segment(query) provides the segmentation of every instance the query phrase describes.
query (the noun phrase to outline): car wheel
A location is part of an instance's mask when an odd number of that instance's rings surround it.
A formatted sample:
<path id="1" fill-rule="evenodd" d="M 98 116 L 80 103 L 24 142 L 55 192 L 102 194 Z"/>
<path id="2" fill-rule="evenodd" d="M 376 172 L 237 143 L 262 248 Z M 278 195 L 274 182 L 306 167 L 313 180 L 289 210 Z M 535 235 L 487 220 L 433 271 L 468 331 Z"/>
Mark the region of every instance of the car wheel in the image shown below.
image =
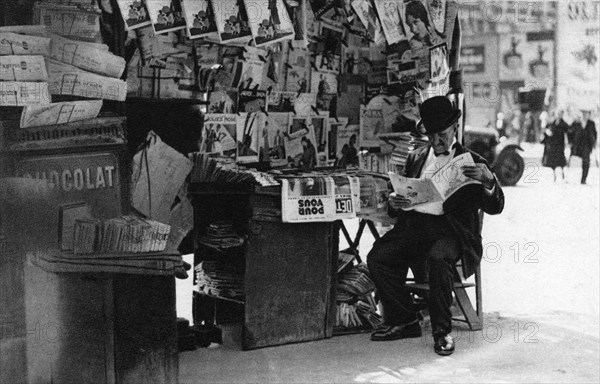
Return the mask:
<path id="1" fill-rule="evenodd" d="M 495 171 L 499 181 L 504 186 L 515 186 L 523 174 L 525 166 L 523 158 L 514 150 L 508 150 L 501 153 L 498 158 L 495 167 Z"/>

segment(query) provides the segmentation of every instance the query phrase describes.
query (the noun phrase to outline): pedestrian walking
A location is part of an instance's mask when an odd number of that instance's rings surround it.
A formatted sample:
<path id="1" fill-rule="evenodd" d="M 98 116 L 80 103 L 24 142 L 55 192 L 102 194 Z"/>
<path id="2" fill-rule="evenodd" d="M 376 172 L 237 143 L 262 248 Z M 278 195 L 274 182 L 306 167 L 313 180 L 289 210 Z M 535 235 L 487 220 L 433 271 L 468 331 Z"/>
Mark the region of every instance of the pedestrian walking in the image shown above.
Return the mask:
<path id="1" fill-rule="evenodd" d="M 563 111 L 558 111 L 555 116 L 551 114 L 550 119 L 550 123 L 546 128 L 542 142 L 544 145 L 544 152 L 542 160 L 542 166 L 548 167 L 553 170 L 554 181 L 557 181 L 556 169 L 561 169 L 561 179 L 565 181 L 565 175 L 564 168 L 567 164 L 565 153 L 565 142 L 569 126 L 563 119 Z"/>
<path id="2" fill-rule="evenodd" d="M 585 109 L 582 113 L 582 123 L 581 121 L 582 128 L 577 131 L 575 135 L 573 150 L 573 155 L 582 158 L 582 171 L 581 184 L 586 184 L 588 174 L 590 165 L 590 156 L 596 145 L 597 133 L 595 123 L 590 118 L 591 112 Z"/>

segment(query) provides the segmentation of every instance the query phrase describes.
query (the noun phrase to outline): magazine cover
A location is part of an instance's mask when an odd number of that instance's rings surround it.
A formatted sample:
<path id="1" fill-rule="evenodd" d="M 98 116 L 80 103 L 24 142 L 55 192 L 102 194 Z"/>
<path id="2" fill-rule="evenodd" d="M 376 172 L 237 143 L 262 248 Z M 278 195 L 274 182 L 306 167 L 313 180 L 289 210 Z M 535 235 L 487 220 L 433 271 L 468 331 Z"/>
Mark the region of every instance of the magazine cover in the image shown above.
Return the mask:
<path id="1" fill-rule="evenodd" d="M 290 17 L 284 4 L 283 0 L 246 0 L 246 4 L 249 8 L 250 12 L 250 25 L 256 46 L 261 46 L 283 40 L 290 40 L 294 38 L 294 29 Z"/>
<path id="2" fill-rule="evenodd" d="M 431 82 L 439 82 L 445 80 L 448 76 L 450 71 L 448 64 L 448 54 L 447 50 L 446 43 L 442 43 L 429 49 L 430 59 L 430 71 L 429 75 Z"/>
<path id="3" fill-rule="evenodd" d="M 356 218 L 356 200 L 360 195 L 358 180 L 358 178 L 345 175 L 332 175 L 335 187 L 335 202 L 336 214 L 335 219 L 338 220 Z"/>
<path id="4" fill-rule="evenodd" d="M 295 110 L 294 106 L 298 95 L 299 94 L 295 92 L 283 91 L 271 91 L 268 96 L 268 111 L 273 112 L 294 112 Z"/>
<path id="5" fill-rule="evenodd" d="M 285 85 L 285 90 L 288 91 L 300 93 L 305 93 L 310 91 L 310 65 L 309 58 L 311 53 L 307 50 L 297 48 L 289 51 L 288 60 L 285 66 L 287 67 L 287 73 Z"/>
<path id="6" fill-rule="evenodd" d="M 292 42 L 292 48 L 306 48 L 308 43 L 306 20 L 307 8 L 306 2 L 309 0 L 284 0 L 285 6 L 293 25 L 294 35 Z"/>
<path id="7" fill-rule="evenodd" d="M 321 19 L 324 14 L 333 8 L 334 8 L 336 0 L 308 0 L 310 3 L 312 11 L 316 19 Z"/>
<path id="8" fill-rule="evenodd" d="M 259 134 L 263 113 L 259 112 L 255 112 L 251 113 L 244 113 L 237 115 L 237 128 L 236 132 L 237 144 L 237 162 L 243 163 L 254 162 L 258 162 L 259 148 Z"/>
<path id="9" fill-rule="evenodd" d="M 370 176 L 359 176 L 360 192 L 360 214 L 363 215 L 373 214 L 377 213 L 377 208 L 376 183 L 374 177 Z"/>
<path id="10" fill-rule="evenodd" d="M 294 110 L 296 115 L 301 116 L 305 116 L 314 113 L 314 109 L 313 108 L 316 104 L 316 93 L 298 93 L 294 105 Z"/>
<path id="11" fill-rule="evenodd" d="M 240 112 L 244 112 L 249 113 L 257 112 L 266 111 L 267 105 L 267 91 L 256 90 L 252 89 L 244 89 L 238 91 L 238 100 L 237 107 Z"/>
<path id="12" fill-rule="evenodd" d="M 284 139 L 287 132 L 290 117 L 290 113 L 269 112 L 264 121 L 260 144 L 261 148 L 261 153 L 265 152 L 261 157 L 266 160 L 279 159 L 286 159 L 286 155 Z"/>
<path id="13" fill-rule="evenodd" d="M 407 38 L 400 16 L 400 11 L 398 6 L 399 2 L 403 2 L 405 0 L 380 0 L 374 2 L 386 40 L 389 45 L 395 44 Z"/>
<path id="14" fill-rule="evenodd" d="M 359 149 L 358 141 L 359 131 L 359 125 L 346 125 L 344 126 L 338 126 L 337 130 L 336 145 L 336 153 L 337 165 L 342 168 L 351 167 L 358 167 L 359 161 L 358 153 Z"/>
<path id="15" fill-rule="evenodd" d="M 338 131 L 344 128 L 348 123 L 348 117 L 340 117 L 338 118 L 329 118 L 328 146 L 327 154 L 329 162 L 337 162 L 338 158 L 337 139 Z"/>
<path id="16" fill-rule="evenodd" d="M 126 30 L 133 30 L 145 26 L 150 25 L 151 21 L 147 10 L 143 0 L 117 0 L 124 23 Z"/>
<path id="17" fill-rule="evenodd" d="M 446 0 L 426 0 L 427 6 L 433 25 L 435 29 L 438 33 L 444 33 L 445 28 L 446 14 Z"/>
<path id="18" fill-rule="evenodd" d="M 317 166 L 326 165 L 327 161 L 327 142 L 329 126 L 329 112 L 323 112 L 319 115 L 313 115 L 309 116 L 309 123 L 312 127 L 314 131 L 315 135 L 315 145 L 317 149 Z"/>
<path id="19" fill-rule="evenodd" d="M 217 30 L 214 14 L 210 0 L 182 0 L 182 6 L 186 23 L 188 36 L 190 39 L 194 39 L 209 35 L 214 35 L 216 38 Z"/>
<path id="20" fill-rule="evenodd" d="M 226 44 L 236 43 L 245 44 L 253 40 L 252 32 L 249 25 L 249 21 L 244 1 L 240 0 L 219 0 L 212 3 L 215 16 L 215 20 L 221 43 Z"/>
<path id="21" fill-rule="evenodd" d="M 419 61 L 410 59 L 411 60 L 391 60 L 388 62 L 387 75 L 387 81 L 388 85 L 413 83 L 423 78 L 420 74 L 425 73 L 419 70 Z"/>
<path id="22" fill-rule="evenodd" d="M 343 56 L 341 74 L 367 74 L 370 70 L 370 52 L 368 48 L 363 47 L 349 46 L 347 47 L 343 47 Z"/>
<path id="23" fill-rule="evenodd" d="M 316 148 L 314 144 L 316 142 L 313 128 L 307 125 L 307 117 L 291 116 L 288 128 L 288 133 L 285 137 L 284 142 L 286 158 L 293 163 L 295 167 L 305 166 L 306 167 L 315 166 L 317 162 Z"/>
<path id="24" fill-rule="evenodd" d="M 230 88 L 226 89 L 222 89 L 214 90 L 209 93 L 209 98 L 208 113 L 234 114 L 238 111 L 237 107 L 238 93 L 238 88 Z"/>
<path id="25" fill-rule="evenodd" d="M 266 62 L 264 65 L 262 83 L 261 87 L 264 89 L 279 90 L 283 90 L 285 76 L 284 73 L 285 67 L 285 63 L 287 59 L 287 52 L 290 46 L 285 42 L 277 42 L 266 47 Z"/>
<path id="26" fill-rule="evenodd" d="M 386 40 L 382 27 L 373 4 L 368 0 L 352 0 L 351 4 L 361 22 L 362 22 L 375 45 L 381 45 L 385 44 Z"/>
<path id="27" fill-rule="evenodd" d="M 361 104 L 360 111 L 360 133 L 359 142 L 361 147 L 380 147 L 380 141 L 377 136 L 379 134 L 384 132 L 384 123 L 382 109 L 371 109 Z"/>
<path id="28" fill-rule="evenodd" d="M 264 65 L 263 61 L 259 59 L 243 59 L 237 58 L 235 62 L 232 82 L 232 86 L 247 89 L 254 89 L 260 87 L 262 84 L 262 77 Z"/>
<path id="29" fill-rule="evenodd" d="M 216 153 L 222 156 L 226 156 L 231 158 L 235 158 L 237 148 L 236 139 L 236 132 L 237 114 L 215 114 L 209 113 L 204 116 L 204 121 L 199 148 L 199 153 Z"/>
<path id="30" fill-rule="evenodd" d="M 298 178 L 282 179 L 282 222 L 313 222 L 334 221 L 336 213 L 334 187 L 334 183 L 332 177 L 304 177 Z"/>
<path id="31" fill-rule="evenodd" d="M 315 59 L 315 65 L 319 71 L 324 72 L 340 73 L 341 69 L 341 59 L 342 43 L 344 32 L 342 28 L 338 27 L 322 22 L 320 26 L 320 35 L 321 41 L 317 45 L 317 55 Z"/>
<path id="32" fill-rule="evenodd" d="M 311 73 L 311 91 L 317 93 L 317 95 L 322 94 L 337 94 L 338 89 L 337 74 L 333 73 L 318 71 L 313 69 Z"/>
<path id="33" fill-rule="evenodd" d="M 160 34 L 187 28 L 181 7 L 180 0 L 145 0 L 146 4 L 155 33 Z"/>

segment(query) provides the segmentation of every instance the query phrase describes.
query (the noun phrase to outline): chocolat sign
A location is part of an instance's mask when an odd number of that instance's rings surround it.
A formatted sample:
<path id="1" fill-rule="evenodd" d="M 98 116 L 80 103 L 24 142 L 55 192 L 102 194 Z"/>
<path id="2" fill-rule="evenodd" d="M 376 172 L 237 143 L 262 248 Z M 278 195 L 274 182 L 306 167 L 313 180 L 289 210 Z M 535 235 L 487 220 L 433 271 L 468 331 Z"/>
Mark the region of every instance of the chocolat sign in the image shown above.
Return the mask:
<path id="1" fill-rule="evenodd" d="M 111 216 L 120 214 L 121 200 L 121 184 L 118 157 L 111 153 L 97 153 L 95 154 L 79 154 L 33 157 L 20 160 L 17 165 L 17 176 L 28 178 L 43 179 L 49 181 L 59 193 L 65 197 L 65 202 L 84 201 L 89 203 L 104 215 Z"/>

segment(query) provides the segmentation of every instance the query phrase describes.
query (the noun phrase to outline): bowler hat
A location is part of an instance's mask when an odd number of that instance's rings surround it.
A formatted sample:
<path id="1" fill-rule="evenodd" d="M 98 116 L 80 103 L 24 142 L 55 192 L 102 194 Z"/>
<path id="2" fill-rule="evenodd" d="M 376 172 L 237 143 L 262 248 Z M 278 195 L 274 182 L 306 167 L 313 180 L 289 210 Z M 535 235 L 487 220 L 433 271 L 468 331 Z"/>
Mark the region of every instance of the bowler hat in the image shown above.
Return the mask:
<path id="1" fill-rule="evenodd" d="M 426 100 L 419 106 L 419 110 L 421 118 L 419 124 L 422 123 L 425 129 L 425 133 L 429 134 L 438 133 L 446 129 L 456 122 L 461 115 L 461 111 L 453 108 L 451 103 L 445 96 L 436 96 Z"/>

